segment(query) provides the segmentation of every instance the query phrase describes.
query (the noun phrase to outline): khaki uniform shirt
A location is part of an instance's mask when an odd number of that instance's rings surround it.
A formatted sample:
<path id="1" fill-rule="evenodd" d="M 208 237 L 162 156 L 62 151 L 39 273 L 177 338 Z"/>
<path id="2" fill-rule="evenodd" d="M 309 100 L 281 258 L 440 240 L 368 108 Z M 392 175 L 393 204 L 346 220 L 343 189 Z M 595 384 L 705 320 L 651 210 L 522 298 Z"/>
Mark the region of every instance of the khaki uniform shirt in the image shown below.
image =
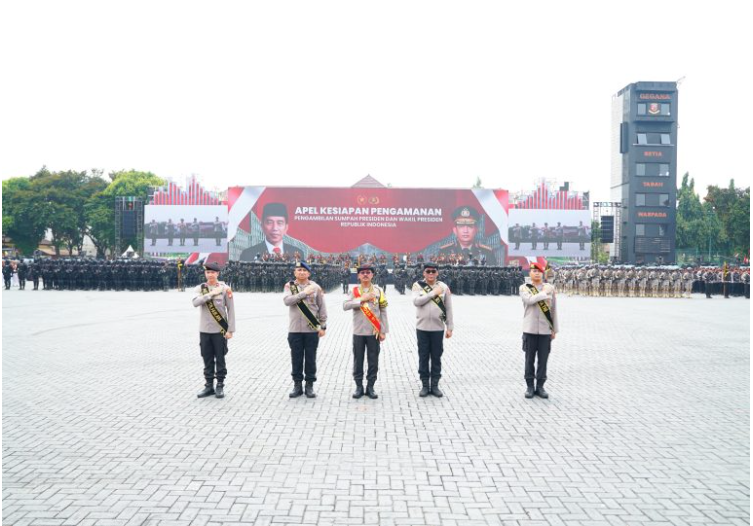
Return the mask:
<path id="1" fill-rule="evenodd" d="M 552 299 L 548 301 L 547 296 L 543 291 L 533 295 L 526 284 L 522 284 L 519 289 L 519 293 L 524 305 L 523 333 L 531 334 L 551 334 L 552 331 L 546 318 L 538 305 L 538 301 L 545 300 L 550 309 L 554 327 L 554 333 L 559 332 L 557 311 L 556 306 L 556 293 L 552 292 Z M 537 287 L 536 290 L 541 290 Z"/>
<path id="2" fill-rule="evenodd" d="M 374 327 L 361 310 L 361 300 L 354 295 L 352 287 L 349 292 L 349 297 L 343 304 L 343 310 L 353 310 L 353 334 L 361 336 L 369 336 L 374 334 Z M 381 326 L 381 333 L 386 335 L 389 331 L 389 325 L 386 307 L 386 300 L 383 291 L 377 285 L 373 285 L 373 290 L 377 295 L 376 299 L 368 302 L 368 307 L 375 315 L 380 322 Z M 366 294 L 368 291 L 361 290 L 361 294 Z M 384 306 L 380 307 L 381 302 Z"/>
<path id="3" fill-rule="evenodd" d="M 437 279 L 436 284 L 442 287 L 443 291 L 440 295 L 446 309 L 446 320 L 444 323 L 441 318 L 442 311 L 439 307 L 433 300 L 436 296 L 435 292 L 427 293 L 417 282 L 413 284 L 412 289 L 413 303 L 416 307 L 417 329 L 424 331 L 444 331 L 445 327 L 449 330 L 454 330 L 452 302 L 452 295 L 448 286 Z"/>
<path id="4" fill-rule="evenodd" d="M 311 333 L 318 332 L 319 328 L 312 329 L 307 320 L 297 305 L 299 301 L 303 300 L 322 325 L 326 325 L 327 317 L 327 311 L 324 296 L 324 291 L 314 282 L 309 280 L 304 284 L 296 283 L 299 289 L 299 293 L 294 295 L 291 290 L 291 283 L 287 282 L 284 287 L 283 301 L 285 305 L 289 307 L 289 333 Z M 316 286 L 318 290 L 313 294 L 309 296 L 303 291 L 308 285 L 312 285 Z"/>
<path id="5" fill-rule="evenodd" d="M 202 285 L 199 285 L 194 288 L 194 296 L 192 302 L 195 307 L 200 307 L 200 311 L 199 328 L 201 333 L 221 333 L 221 327 L 212 316 L 206 303 L 213 301 L 218 310 L 228 322 L 228 332 L 235 333 L 235 315 L 233 298 L 229 296 L 227 290 L 213 297 L 208 294 L 202 294 Z M 211 287 L 206 284 L 210 291 L 220 286 L 226 286 L 225 283 L 220 281 L 216 287 Z"/>

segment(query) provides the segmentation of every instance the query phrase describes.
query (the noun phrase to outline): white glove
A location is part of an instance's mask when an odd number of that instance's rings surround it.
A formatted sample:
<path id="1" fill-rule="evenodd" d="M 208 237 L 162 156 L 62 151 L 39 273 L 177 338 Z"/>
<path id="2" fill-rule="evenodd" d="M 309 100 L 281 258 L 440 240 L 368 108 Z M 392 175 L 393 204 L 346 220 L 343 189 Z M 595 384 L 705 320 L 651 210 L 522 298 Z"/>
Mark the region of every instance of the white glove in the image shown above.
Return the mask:
<path id="1" fill-rule="evenodd" d="M 315 285 L 311 284 L 306 287 L 305 288 L 303 292 L 309 296 L 314 294 L 317 292 L 317 288 Z"/>

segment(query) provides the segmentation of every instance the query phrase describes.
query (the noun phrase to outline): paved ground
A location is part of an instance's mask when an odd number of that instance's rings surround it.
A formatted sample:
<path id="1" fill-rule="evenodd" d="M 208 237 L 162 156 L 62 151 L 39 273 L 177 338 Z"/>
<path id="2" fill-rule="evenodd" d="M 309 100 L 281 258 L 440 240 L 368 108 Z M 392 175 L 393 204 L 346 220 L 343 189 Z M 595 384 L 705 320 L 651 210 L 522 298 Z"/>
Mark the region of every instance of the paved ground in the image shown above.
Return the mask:
<path id="1" fill-rule="evenodd" d="M 456 336 L 446 345 L 442 399 L 419 399 L 413 311 L 407 298 L 389 294 L 392 331 L 383 349 L 377 401 L 351 399 L 350 314 L 341 312 L 341 294 L 329 294 L 330 330 L 319 349 L 319 398 L 290 400 L 289 354 L 285 337 L 287 313 L 280 295 L 236 294 L 239 331 L 231 343 L 226 399 L 195 399 L 202 384 L 196 313 L 188 293 L 11 291 L 3 293 L 3 525 L 149 525 L 230 524 L 531 525 L 716 524 L 725 526 L 749 523 L 750 437 L 750 303 L 743 299 L 683 300 L 560 298 L 561 330 L 550 364 L 550 400 L 524 400 L 519 328 L 522 308 L 517 298 L 456 297 Z"/>

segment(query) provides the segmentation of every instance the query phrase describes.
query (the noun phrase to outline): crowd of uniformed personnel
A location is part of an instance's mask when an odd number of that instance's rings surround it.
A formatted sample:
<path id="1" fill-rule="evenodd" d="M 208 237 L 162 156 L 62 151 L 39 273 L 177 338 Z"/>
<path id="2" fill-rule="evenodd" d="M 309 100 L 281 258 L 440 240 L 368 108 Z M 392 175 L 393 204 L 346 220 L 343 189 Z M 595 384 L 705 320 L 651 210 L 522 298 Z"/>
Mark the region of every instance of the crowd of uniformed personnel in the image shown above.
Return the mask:
<path id="1" fill-rule="evenodd" d="M 204 281 L 204 270 L 202 265 L 185 265 L 181 260 L 161 261 L 157 260 L 133 259 L 102 260 L 90 258 L 68 258 L 64 259 L 38 259 L 31 261 L 3 259 L 2 270 L 5 288 L 10 290 L 13 274 L 17 276 L 20 290 L 25 290 L 27 282 L 31 282 L 34 290 L 83 290 L 148 291 L 192 288 Z M 279 292 L 290 274 L 293 264 L 280 262 L 264 263 L 231 262 L 224 273 L 224 278 L 236 291 Z M 342 267 L 328 264 L 316 264 L 317 272 L 323 285 L 328 290 L 336 287 L 341 281 Z"/>
<path id="2" fill-rule="evenodd" d="M 683 268 L 660 266 L 638 266 L 589 265 L 591 266 L 563 266 L 555 270 L 549 270 L 548 279 L 554 283 L 560 291 L 570 295 L 617 297 L 688 298 L 693 293 L 705 293 L 707 297 L 715 295 L 750 297 L 750 268 L 726 267 L 689 267 Z"/>
<path id="3" fill-rule="evenodd" d="M 90 258 L 78 258 L 76 259 L 37 259 L 30 262 L 3 260 L 3 276 L 6 289 L 10 287 L 12 275 L 17 274 L 20 291 L 24 290 L 27 280 L 31 282 L 34 290 L 84 290 L 126 290 L 139 291 L 168 290 L 179 285 L 178 277 L 179 267 L 182 271 L 181 282 L 184 286 L 200 282 L 203 277 L 202 268 L 194 269 L 189 266 L 179 265 L 175 262 L 135 259 L 102 260 Z"/>
<path id="4" fill-rule="evenodd" d="M 675 298 L 690 297 L 691 293 L 702 293 L 709 297 L 716 295 L 750 298 L 750 269 L 738 267 L 690 267 L 595 265 L 565 266 L 547 270 L 546 279 L 565 294 L 586 296 Z M 1 265 L 5 288 L 10 289 L 13 274 L 17 275 L 20 290 L 24 290 L 28 281 L 35 290 L 113 290 L 150 291 L 194 287 L 203 281 L 203 267 L 199 265 L 184 265 L 181 260 L 162 261 L 139 259 L 100 260 L 91 258 L 52 259 L 47 258 L 30 261 L 4 259 Z M 443 280 L 456 295 L 516 295 L 519 287 L 524 281 L 523 271 L 518 267 L 439 265 Z M 234 261 L 227 264 L 223 272 L 223 280 L 237 292 L 279 292 L 288 281 L 295 262 Z M 422 264 L 398 265 L 390 272 L 385 262 L 375 259 L 373 283 L 385 288 L 390 282 L 399 294 L 405 294 L 422 275 Z M 343 294 L 354 281 L 348 260 L 331 263 L 312 263 L 321 287 L 327 292 L 341 286 Z"/>
<path id="5" fill-rule="evenodd" d="M 519 267 L 479 266 L 446 266 L 438 265 L 444 283 L 452 290 L 454 295 L 517 295 L 519 286 L 525 282 L 523 272 Z M 421 265 L 406 267 L 397 267 L 392 274 L 393 281 L 396 291 L 401 294 L 410 289 L 413 283 L 421 279 L 423 269 Z"/>
<path id="6" fill-rule="evenodd" d="M 280 292 L 284 286 L 288 282 L 295 266 L 295 262 L 274 261 L 270 262 L 252 261 L 231 261 L 224 268 L 222 273 L 223 281 L 229 285 L 235 292 Z M 311 263 L 312 270 L 316 273 L 318 283 L 326 292 L 335 288 L 343 281 L 344 277 L 350 278 L 350 270 L 342 266 L 326 263 Z"/>

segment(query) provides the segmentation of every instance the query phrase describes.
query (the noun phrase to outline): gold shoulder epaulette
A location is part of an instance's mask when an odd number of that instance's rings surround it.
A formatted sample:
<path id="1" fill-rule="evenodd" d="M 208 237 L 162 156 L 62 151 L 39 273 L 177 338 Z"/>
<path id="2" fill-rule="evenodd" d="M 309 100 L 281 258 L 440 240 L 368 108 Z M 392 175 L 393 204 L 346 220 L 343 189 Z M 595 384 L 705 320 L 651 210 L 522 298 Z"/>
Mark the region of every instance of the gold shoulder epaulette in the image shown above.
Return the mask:
<path id="1" fill-rule="evenodd" d="M 450 244 L 445 244 L 447 245 L 440 246 L 440 250 L 443 249 L 451 247 L 455 245 L 455 243 L 448 243 Z"/>

